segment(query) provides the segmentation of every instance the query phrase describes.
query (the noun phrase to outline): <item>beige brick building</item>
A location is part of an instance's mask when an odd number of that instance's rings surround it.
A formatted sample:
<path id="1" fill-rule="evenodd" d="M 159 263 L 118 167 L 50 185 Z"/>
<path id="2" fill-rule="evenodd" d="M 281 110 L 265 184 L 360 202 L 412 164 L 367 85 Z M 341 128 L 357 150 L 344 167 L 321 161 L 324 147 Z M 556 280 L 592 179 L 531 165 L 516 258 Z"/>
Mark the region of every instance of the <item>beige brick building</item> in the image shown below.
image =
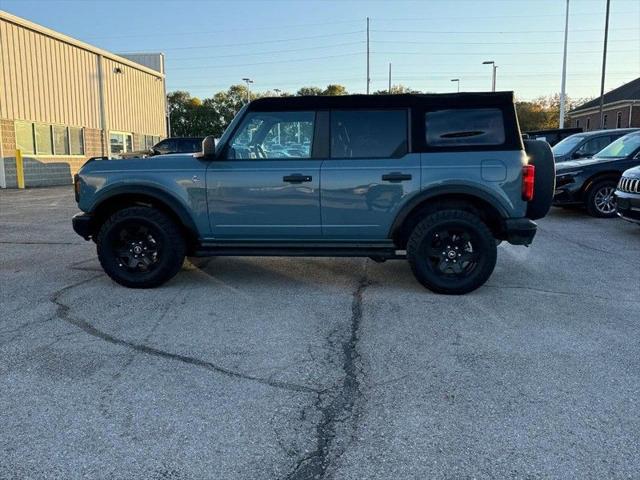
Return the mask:
<path id="1" fill-rule="evenodd" d="M 72 176 L 88 158 L 144 149 L 166 136 L 166 96 L 163 55 L 159 54 L 132 55 L 127 58 L 97 48 L 0 10 L 0 188 L 17 187 L 15 160 L 17 147 L 23 153 L 26 187 L 67 184 L 72 183 Z"/>

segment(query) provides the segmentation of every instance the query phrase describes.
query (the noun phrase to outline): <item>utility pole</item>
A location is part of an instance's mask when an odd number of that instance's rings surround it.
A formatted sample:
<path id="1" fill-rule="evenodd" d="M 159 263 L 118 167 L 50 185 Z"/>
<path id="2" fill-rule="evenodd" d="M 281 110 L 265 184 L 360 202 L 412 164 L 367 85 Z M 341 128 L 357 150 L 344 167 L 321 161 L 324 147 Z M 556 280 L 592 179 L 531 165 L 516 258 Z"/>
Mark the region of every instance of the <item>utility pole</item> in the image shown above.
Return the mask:
<path id="1" fill-rule="evenodd" d="M 250 103 L 251 99 L 250 84 L 251 84 L 255 82 L 251 79 L 249 78 L 243 78 L 242 80 L 246 83 L 247 87 L 247 103 Z"/>
<path id="2" fill-rule="evenodd" d="M 607 44 L 608 36 L 609 18 L 610 6 L 610 0 L 607 0 L 606 5 L 605 27 L 604 38 L 603 57 L 602 66 L 601 85 L 600 94 L 599 115 L 600 117 L 599 128 L 602 129 L 604 128 L 604 117 L 603 113 L 604 97 L 605 78 L 606 64 Z"/>
<path id="3" fill-rule="evenodd" d="M 460 91 L 460 79 L 458 78 L 454 79 L 451 79 L 451 82 L 453 82 L 457 83 L 457 93 L 461 92 Z"/>
<path id="4" fill-rule="evenodd" d="M 566 77 L 567 57 L 568 35 L 569 7 L 569 0 L 566 0 L 565 30 L 564 37 L 564 41 L 563 64 L 562 71 L 561 88 L 560 99 L 559 128 L 564 128 L 566 95 Z"/>
<path id="5" fill-rule="evenodd" d="M 391 94 L 392 92 L 392 65 L 393 64 L 389 63 L 388 82 L 388 93 Z"/>
<path id="6" fill-rule="evenodd" d="M 366 19 L 366 33 L 367 51 L 366 66 L 367 70 L 366 75 L 366 94 L 368 95 L 370 92 L 370 27 L 370 20 L 368 16 Z"/>

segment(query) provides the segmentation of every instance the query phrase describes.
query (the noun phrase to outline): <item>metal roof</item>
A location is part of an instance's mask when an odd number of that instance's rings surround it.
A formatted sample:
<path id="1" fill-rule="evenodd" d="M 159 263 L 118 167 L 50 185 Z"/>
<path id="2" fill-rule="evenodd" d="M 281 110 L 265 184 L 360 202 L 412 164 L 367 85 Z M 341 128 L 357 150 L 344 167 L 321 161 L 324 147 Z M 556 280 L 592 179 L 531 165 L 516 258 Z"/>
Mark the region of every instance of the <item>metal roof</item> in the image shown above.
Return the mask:
<path id="1" fill-rule="evenodd" d="M 615 102 L 632 101 L 640 101 L 640 77 L 604 94 L 604 105 L 610 104 Z M 598 107 L 600 103 L 600 97 L 589 101 L 577 107 L 568 113 L 574 113 L 591 108 Z"/>
<path id="2" fill-rule="evenodd" d="M 14 24 L 76 47 L 110 59 L 114 61 L 142 71 L 160 78 L 165 77 L 162 73 L 120 56 L 55 31 L 2 10 L 0 10 L 0 19 Z"/>

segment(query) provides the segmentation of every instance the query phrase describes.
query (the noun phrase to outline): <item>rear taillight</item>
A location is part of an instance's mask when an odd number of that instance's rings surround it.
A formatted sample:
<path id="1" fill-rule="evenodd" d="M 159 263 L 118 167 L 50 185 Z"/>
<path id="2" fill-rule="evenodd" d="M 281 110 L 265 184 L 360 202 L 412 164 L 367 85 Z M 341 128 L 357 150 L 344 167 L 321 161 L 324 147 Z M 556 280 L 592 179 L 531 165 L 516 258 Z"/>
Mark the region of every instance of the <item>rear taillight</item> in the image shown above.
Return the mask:
<path id="1" fill-rule="evenodd" d="M 522 188 L 522 199 L 528 202 L 532 200 L 534 195 L 535 175 L 535 167 L 532 165 L 526 165 L 523 167 Z"/>

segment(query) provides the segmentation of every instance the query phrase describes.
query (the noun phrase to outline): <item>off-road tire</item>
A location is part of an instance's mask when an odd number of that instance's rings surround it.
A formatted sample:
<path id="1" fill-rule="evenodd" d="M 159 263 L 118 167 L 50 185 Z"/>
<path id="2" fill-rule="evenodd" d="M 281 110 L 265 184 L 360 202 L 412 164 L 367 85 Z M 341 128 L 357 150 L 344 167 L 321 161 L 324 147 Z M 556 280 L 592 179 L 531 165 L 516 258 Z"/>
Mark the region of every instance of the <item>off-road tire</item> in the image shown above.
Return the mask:
<path id="1" fill-rule="evenodd" d="M 492 233 L 485 223 L 476 215 L 467 211 L 450 209 L 439 211 L 428 215 L 415 226 L 409 237 L 407 245 L 407 257 L 416 279 L 424 286 L 430 290 L 437 293 L 457 295 L 471 292 L 484 284 L 493 272 L 496 263 L 497 253 L 496 242 Z M 479 253 L 477 263 L 470 273 L 459 277 L 446 278 L 433 264 L 426 253 L 427 249 L 432 243 L 438 231 L 449 228 L 458 229 L 469 232 L 473 239 L 472 248 Z"/>
<path id="2" fill-rule="evenodd" d="M 589 215 L 600 218 L 611 218 L 616 217 L 616 213 L 615 209 L 609 213 L 605 213 L 598 208 L 596 204 L 596 197 L 603 188 L 612 188 L 614 192 L 618 183 L 613 179 L 604 179 L 606 180 L 597 181 L 591 186 L 589 188 L 585 196 L 585 206 Z"/>
<path id="3" fill-rule="evenodd" d="M 98 258 L 104 270 L 111 279 L 124 286 L 132 288 L 154 288 L 173 278 L 181 268 L 185 259 L 186 247 L 185 239 L 178 225 L 164 213 L 156 209 L 148 207 L 136 206 L 122 209 L 111 215 L 100 228 L 96 240 Z M 113 246 L 114 239 L 125 222 L 129 225 L 141 224 L 152 231 L 158 238 L 159 250 L 157 262 L 151 271 L 130 272 L 123 268 Z"/>

